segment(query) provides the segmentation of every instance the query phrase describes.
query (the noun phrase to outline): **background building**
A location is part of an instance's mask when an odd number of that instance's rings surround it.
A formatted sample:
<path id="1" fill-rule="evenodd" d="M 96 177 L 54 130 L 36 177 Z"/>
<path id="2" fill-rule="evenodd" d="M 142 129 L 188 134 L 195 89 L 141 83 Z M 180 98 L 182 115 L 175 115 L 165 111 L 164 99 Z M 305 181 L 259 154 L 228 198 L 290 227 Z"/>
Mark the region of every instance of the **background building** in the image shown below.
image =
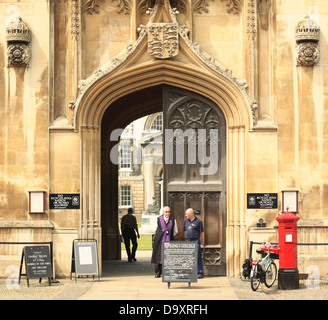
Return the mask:
<path id="1" fill-rule="evenodd" d="M 284 210 L 283 205 L 288 200 L 299 217 L 298 241 L 314 243 L 327 242 L 328 226 L 328 156 L 327 152 L 328 76 L 328 12 L 326 0 L 213 0 L 105 0 L 38 0 L 32 1 L 0 0 L 0 241 L 53 241 L 56 275 L 63 276 L 70 273 L 72 241 L 77 238 L 97 238 L 100 259 L 121 259 L 118 211 L 131 203 L 138 211 L 147 208 L 153 193 L 157 201 L 171 205 L 181 231 L 185 209 L 191 206 L 198 210 L 204 223 L 203 255 L 206 273 L 233 276 L 240 275 L 242 261 L 248 256 L 249 240 L 277 241 L 276 217 Z M 153 123 L 152 118 L 163 112 L 163 129 L 218 131 L 215 163 L 169 164 L 155 165 L 152 154 L 141 153 L 142 163 L 129 168 L 129 155 L 138 154 L 138 147 L 131 145 L 130 132 L 138 130 L 142 149 L 147 147 L 147 131 Z M 327 273 L 327 247 L 303 247 L 298 249 L 300 273 L 309 263 L 318 265 L 323 276 Z M 51 208 L 51 195 L 72 194 L 80 198 L 79 208 Z M 19 263 L 22 247 L 3 244 L 0 248 L 1 260 L 10 264 Z M 247 201 L 253 194 L 276 195 L 277 205 L 266 199 L 267 206 L 255 208 Z M 119 137 L 116 130 L 127 126 L 137 119 L 142 125 L 128 127 L 121 139 L 121 164 L 114 163 L 111 156 L 118 152 Z M 140 188 L 140 196 L 129 197 L 128 185 Z M 162 178 L 163 195 L 160 200 L 156 182 Z M 200 174 L 211 165 L 217 168 L 214 174 Z M 211 151 L 210 136 L 206 135 L 206 152 Z M 185 144 L 172 143 L 169 147 L 174 146 L 186 151 Z M 256 228 L 260 217 L 267 227 Z M 147 169 L 153 180 L 141 176 Z M 298 195 L 298 199 L 286 197 L 283 204 L 283 195 Z M 134 180 L 128 184 L 125 179 L 132 176 Z"/>
<path id="2" fill-rule="evenodd" d="M 126 127 L 121 136 L 119 150 L 120 157 L 119 168 L 119 219 L 126 213 L 129 207 L 133 207 L 138 222 L 142 223 L 142 213 L 149 214 L 149 207 L 155 214 L 159 214 L 161 209 L 165 204 L 162 203 L 163 193 L 162 187 L 163 175 L 163 154 L 162 150 L 163 146 L 162 129 L 162 113 L 156 113 L 151 115 L 138 119 Z"/>

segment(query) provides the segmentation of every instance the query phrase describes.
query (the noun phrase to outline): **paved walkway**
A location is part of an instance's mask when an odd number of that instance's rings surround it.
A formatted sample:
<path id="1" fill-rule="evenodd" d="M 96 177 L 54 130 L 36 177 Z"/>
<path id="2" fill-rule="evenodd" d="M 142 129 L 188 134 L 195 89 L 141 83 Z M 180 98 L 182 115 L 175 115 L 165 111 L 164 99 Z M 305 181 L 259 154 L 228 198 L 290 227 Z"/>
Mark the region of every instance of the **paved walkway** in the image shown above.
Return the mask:
<path id="1" fill-rule="evenodd" d="M 20 286 L 16 288 L 11 278 L 0 279 L 0 300 L 118 300 L 117 307 L 124 305 L 132 301 L 151 300 L 157 301 L 169 299 L 180 303 L 195 303 L 199 304 L 209 302 L 211 306 L 216 304 L 209 301 L 218 300 L 322 300 L 328 300 L 328 279 L 322 279 L 318 282 L 312 282 L 300 281 L 300 289 L 294 290 L 278 290 L 277 281 L 272 288 L 267 288 L 262 284 L 256 293 L 251 290 L 250 283 L 237 278 L 221 277 L 207 277 L 199 279 L 197 283 L 191 283 L 190 289 L 187 283 L 171 283 L 170 287 L 159 278 L 154 278 L 154 268 L 150 261 L 150 252 L 138 251 L 137 256 L 138 261 L 130 264 L 122 253 L 123 261 L 103 261 L 103 273 L 99 282 L 97 278 L 78 278 L 77 281 L 68 279 L 61 279 L 49 286 L 44 279 L 40 285 L 37 279 L 30 279 L 30 288 L 26 284 L 26 279 L 22 278 Z"/>
<path id="2" fill-rule="evenodd" d="M 170 288 L 166 282 L 162 282 L 162 278 L 155 278 L 154 273 L 154 267 L 150 262 L 150 254 L 138 252 L 138 261 L 133 263 L 129 263 L 125 260 L 103 262 L 103 274 L 100 281 L 95 281 L 91 288 L 78 299 L 87 299 L 85 300 L 95 299 L 100 300 L 105 299 L 128 300 L 161 300 L 166 299 L 168 295 L 170 300 L 199 300 L 201 296 L 201 300 L 234 300 L 238 298 L 228 278 L 226 277 L 206 277 L 203 279 L 199 279 L 197 283 L 191 283 L 190 287 L 185 283 L 171 283 Z"/>

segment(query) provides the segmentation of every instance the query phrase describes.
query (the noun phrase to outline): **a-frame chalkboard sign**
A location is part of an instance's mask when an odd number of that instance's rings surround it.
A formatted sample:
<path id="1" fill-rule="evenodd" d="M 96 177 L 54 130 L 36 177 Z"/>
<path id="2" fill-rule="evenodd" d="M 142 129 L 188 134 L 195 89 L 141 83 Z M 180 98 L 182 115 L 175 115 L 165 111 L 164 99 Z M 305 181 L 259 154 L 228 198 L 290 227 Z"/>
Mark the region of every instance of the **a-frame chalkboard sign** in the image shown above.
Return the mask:
<path id="1" fill-rule="evenodd" d="M 197 241 L 164 241 L 163 244 L 163 272 L 162 281 L 168 283 L 168 287 L 169 289 L 172 282 L 188 282 L 190 289 L 190 284 L 193 282 L 197 282 L 197 272 L 198 250 L 198 245 Z"/>
<path id="2" fill-rule="evenodd" d="M 22 253 L 18 283 L 20 283 L 21 276 L 26 276 L 27 280 L 27 285 L 29 288 L 29 278 L 39 278 L 39 283 L 41 283 L 42 278 L 48 278 L 49 287 L 51 285 L 52 269 L 52 265 L 50 253 L 49 246 L 24 246 Z M 22 275 L 22 269 L 25 262 L 25 267 L 26 273 Z"/>
<path id="3" fill-rule="evenodd" d="M 97 247 L 97 243 L 96 239 L 74 239 L 72 247 L 72 257 L 71 268 L 70 279 L 72 279 L 72 273 L 75 273 L 75 282 L 77 276 L 81 275 L 85 275 L 87 276 L 92 275 L 94 280 L 94 276 L 98 274 L 98 279 L 100 282 L 99 276 L 98 253 Z"/>

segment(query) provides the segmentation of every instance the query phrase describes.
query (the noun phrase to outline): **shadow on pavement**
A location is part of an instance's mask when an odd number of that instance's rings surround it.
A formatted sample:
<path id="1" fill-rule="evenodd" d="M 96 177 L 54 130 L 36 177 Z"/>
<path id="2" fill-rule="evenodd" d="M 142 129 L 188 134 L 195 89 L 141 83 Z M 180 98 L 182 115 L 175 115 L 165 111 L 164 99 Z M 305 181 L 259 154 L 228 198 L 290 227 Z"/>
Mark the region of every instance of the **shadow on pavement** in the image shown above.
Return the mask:
<path id="1" fill-rule="evenodd" d="M 122 254 L 122 260 L 102 260 L 102 277 L 120 277 L 124 276 L 128 277 L 137 276 L 148 276 L 146 275 L 153 276 L 154 274 L 154 266 L 151 262 L 151 251 L 146 251 L 138 253 L 136 257 L 137 261 L 135 262 L 128 262 L 126 255 Z"/>

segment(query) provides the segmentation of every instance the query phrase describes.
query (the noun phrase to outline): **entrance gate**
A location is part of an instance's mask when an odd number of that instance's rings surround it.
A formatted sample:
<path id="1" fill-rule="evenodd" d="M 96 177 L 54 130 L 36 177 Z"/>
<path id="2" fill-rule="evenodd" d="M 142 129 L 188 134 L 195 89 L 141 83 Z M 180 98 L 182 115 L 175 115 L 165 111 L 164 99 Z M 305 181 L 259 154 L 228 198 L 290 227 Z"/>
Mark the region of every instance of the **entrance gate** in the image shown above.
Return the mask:
<path id="1" fill-rule="evenodd" d="M 170 207 L 177 221 L 179 228 L 179 233 L 176 238 L 183 239 L 183 223 L 185 210 L 191 207 L 197 212 L 197 216 L 203 221 L 204 229 L 204 236 L 201 240 L 202 244 L 204 271 L 206 275 L 226 275 L 226 162 L 226 123 L 223 113 L 217 105 L 201 96 L 187 91 L 165 86 L 163 91 L 164 139 L 164 200 Z M 166 140 L 172 138 L 169 133 L 181 131 L 183 135 L 170 141 Z M 171 153 L 171 157 L 167 155 Z"/>
<path id="2" fill-rule="evenodd" d="M 174 87 L 164 85 L 150 88 L 134 93 L 117 101 L 105 112 L 101 126 L 102 130 L 102 149 L 106 150 L 102 159 L 102 199 L 101 204 L 102 246 L 104 259 L 120 259 L 120 248 L 119 233 L 117 227 L 119 223 L 117 215 L 118 201 L 118 173 L 117 166 L 111 163 L 108 150 L 112 149 L 117 142 L 109 139 L 110 133 L 117 128 L 123 127 L 139 117 L 154 112 L 163 110 L 164 126 L 163 156 L 164 170 L 164 204 L 170 206 L 178 224 L 179 233 L 175 239 L 184 240 L 183 227 L 185 209 L 191 207 L 200 212 L 198 216 L 203 222 L 205 231 L 202 241 L 204 270 L 207 275 L 226 275 L 226 123 L 225 118 L 221 110 L 216 104 L 200 95 Z M 183 143 L 184 157 L 183 164 L 171 163 L 164 158 L 172 151 L 173 160 L 177 155 L 177 150 L 181 150 L 179 139 L 172 144 L 166 143 L 168 138 L 166 129 L 173 131 L 179 128 L 183 133 L 194 132 L 195 136 Z M 209 157 L 209 164 L 203 164 L 199 145 L 202 143 L 201 137 L 207 139 L 203 145 L 207 157 L 214 149 L 215 158 Z M 195 163 L 188 158 L 189 148 L 194 148 Z M 214 171 L 207 174 L 201 171 L 210 167 L 214 167 Z M 211 136 L 211 130 L 215 129 L 218 134 Z M 174 145 L 171 151 L 165 145 Z M 200 134 L 201 130 L 205 133 L 204 137 Z M 112 119 L 123 119 L 125 122 Z M 140 113 L 144 109 L 144 114 Z"/>

